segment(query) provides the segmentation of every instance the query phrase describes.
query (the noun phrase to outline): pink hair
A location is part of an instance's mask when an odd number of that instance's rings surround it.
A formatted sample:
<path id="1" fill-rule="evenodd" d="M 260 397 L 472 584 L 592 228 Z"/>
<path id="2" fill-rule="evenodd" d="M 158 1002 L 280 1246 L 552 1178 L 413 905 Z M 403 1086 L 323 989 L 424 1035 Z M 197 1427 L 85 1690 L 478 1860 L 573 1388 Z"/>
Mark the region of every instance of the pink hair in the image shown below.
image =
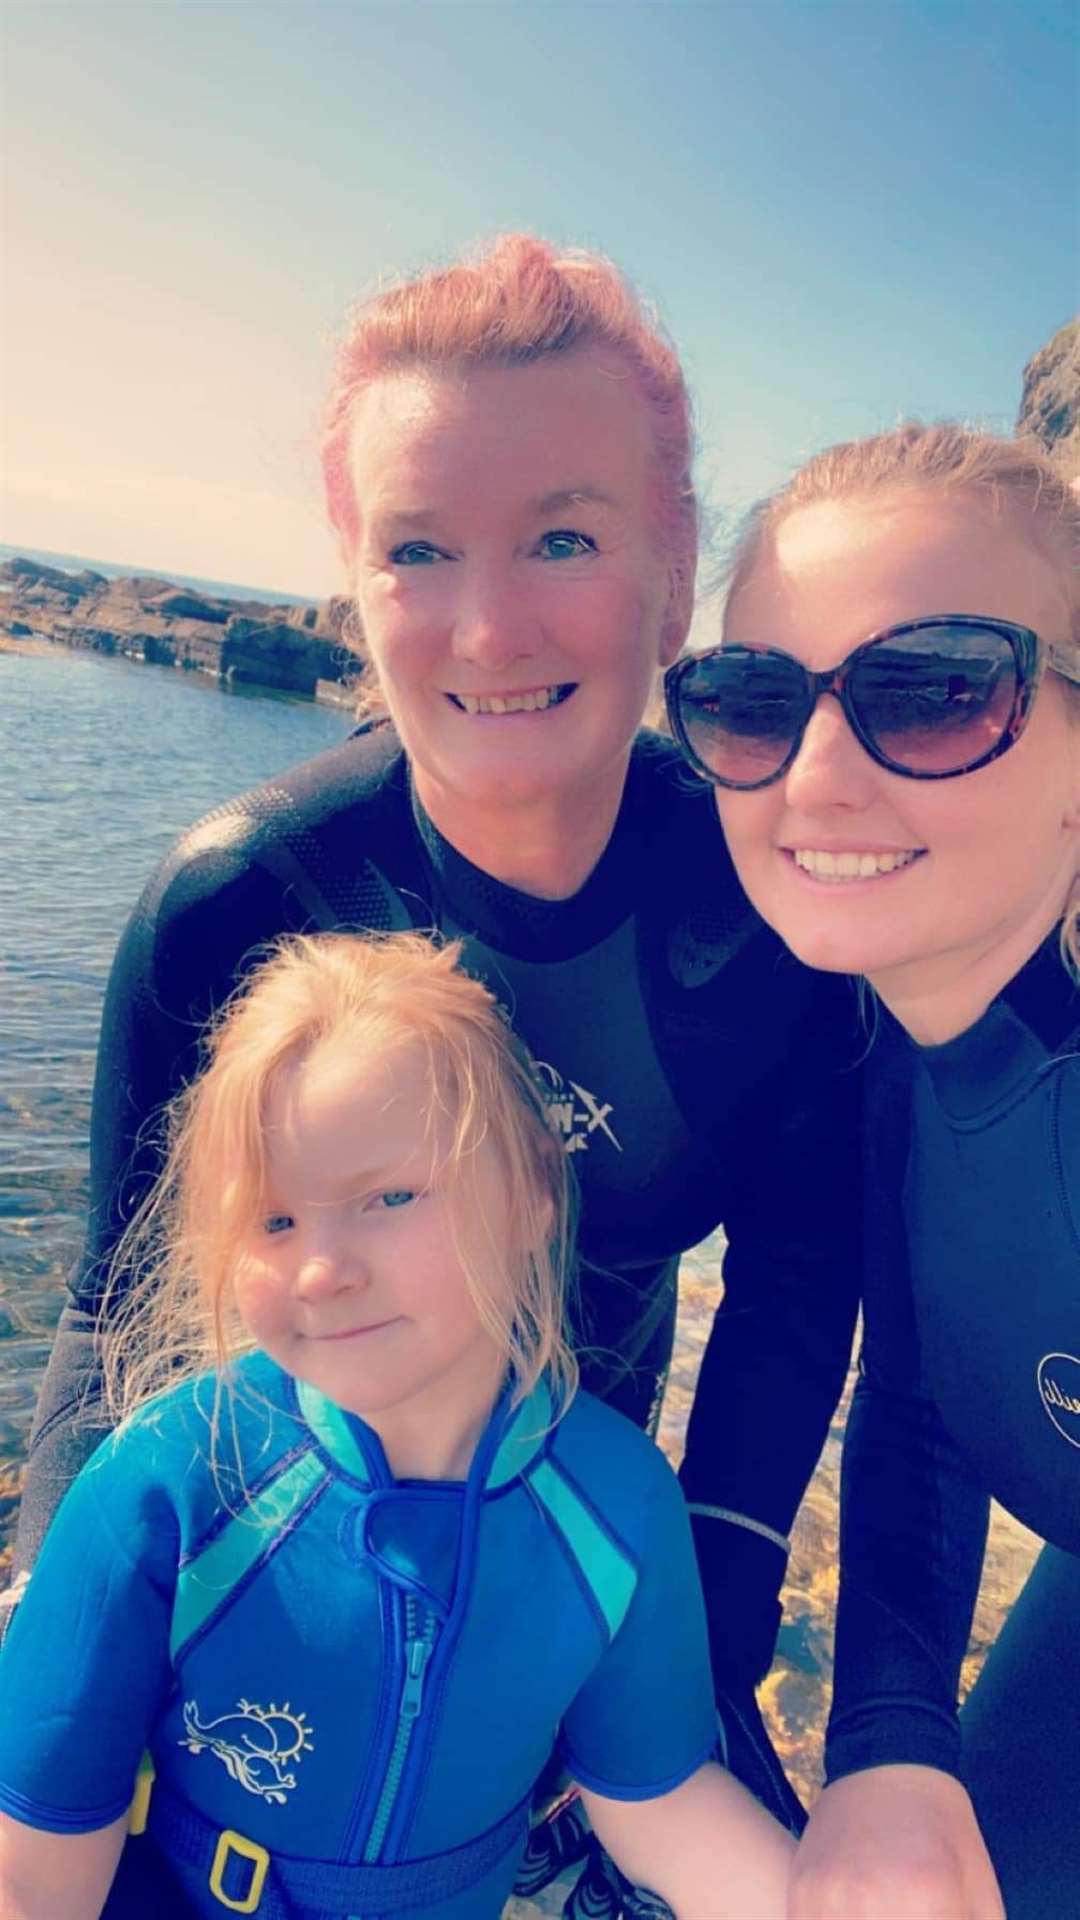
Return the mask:
<path id="1" fill-rule="evenodd" d="M 524 366 L 545 357 L 596 346 L 618 355 L 633 374 L 652 423 L 658 521 L 671 579 L 673 616 L 689 619 L 698 546 L 698 506 L 692 478 L 693 437 L 690 402 L 678 357 L 655 317 L 615 266 L 598 253 L 558 250 L 549 243 L 524 234 L 508 234 L 467 260 L 427 273 L 369 298 L 357 307 L 340 348 L 326 414 L 321 460 L 329 515 L 347 559 L 351 559 L 360 535 L 359 511 L 349 469 L 350 431 L 355 401 L 369 383 L 388 372 L 416 367 L 460 371 L 480 368 Z"/>

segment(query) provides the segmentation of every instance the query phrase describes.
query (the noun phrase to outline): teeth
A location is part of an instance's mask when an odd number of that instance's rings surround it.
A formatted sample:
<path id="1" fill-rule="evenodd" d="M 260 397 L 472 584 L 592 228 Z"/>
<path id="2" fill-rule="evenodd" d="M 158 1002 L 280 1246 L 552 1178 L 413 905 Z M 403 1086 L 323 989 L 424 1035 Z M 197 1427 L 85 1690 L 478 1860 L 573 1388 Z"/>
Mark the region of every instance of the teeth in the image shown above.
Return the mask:
<path id="1" fill-rule="evenodd" d="M 558 702 L 560 689 L 556 686 L 501 696 L 479 697 L 466 694 L 459 694 L 451 696 L 467 714 L 504 714 L 522 712 L 544 711 L 549 705 Z"/>
<path id="2" fill-rule="evenodd" d="M 818 878 L 842 880 L 871 878 L 881 874 L 889 873 L 910 863 L 917 857 L 917 850 L 875 853 L 850 851 L 837 854 L 809 849 L 795 849 L 793 857 L 799 867 Z"/>

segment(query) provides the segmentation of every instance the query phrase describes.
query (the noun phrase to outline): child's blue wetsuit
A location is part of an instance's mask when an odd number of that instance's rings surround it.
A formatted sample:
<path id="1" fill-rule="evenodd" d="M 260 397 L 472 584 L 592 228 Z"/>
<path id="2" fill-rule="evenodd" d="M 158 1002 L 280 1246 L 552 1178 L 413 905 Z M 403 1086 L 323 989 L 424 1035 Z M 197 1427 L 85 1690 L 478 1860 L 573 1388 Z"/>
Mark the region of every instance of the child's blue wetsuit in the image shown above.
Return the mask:
<path id="1" fill-rule="evenodd" d="M 710 796 L 669 741 L 644 733 L 636 742 L 618 820 L 598 866 L 571 900 L 540 900 L 495 881 L 446 843 L 414 799 L 402 750 L 389 726 L 378 726 L 221 808 L 185 835 L 150 882 L 120 944 L 106 1002 L 94 1095 L 88 1240 L 45 1377 L 23 1499 L 15 1567 L 29 1566 L 54 1504 L 87 1453 L 87 1421 L 76 1421 L 93 1371 L 92 1318 L 121 1226 L 161 1166 L 156 1116 L 196 1069 L 204 1024 L 277 935 L 333 925 L 360 930 L 413 926 L 466 934 L 468 962 L 502 1002 L 551 1083 L 552 1112 L 581 1181 L 581 1264 L 575 1330 L 585 1385 L 644 1425 L 657 1406 L 671 1349 L 678 1254 L 723 1222 L 725 1295 L 702 1366 L 683 1468 L 712 1628 L 711 1647 L 734 1767 L 780 1816 L 799 1817 L 756 1718 L 751 1685 L 771 1661 L 789 1527 L 823 1442 L 847 1370 L 859 1291 L 858 1058 L 865 1048 L 849 983 L 801 967 L 753 912 L 736 879 Z"/>
<path id="2" fill-rule="evenodd" d="M 946 1045 L 918 1050 L 887 1016 L 871 1058 L 872 1183 L 863 1360 L 845 1444 L 840 1595 L 834 1701 L 827 1751 L 830 1779 L 887 1763 L 926 1764 L 966 1778 L 1003 1888 L 1009 1920 L 1080 1913 L 1080 1660 L 1074 1647 L 1080 1598 L 1080 997 L 1062 966 L 1055 935 L 973 1027 Z M 1048 1543 L 958 1722 L 956 1689 L 978 1585 L 990 1493 Z"/>
<path id="3" fill-rule="evenodd" d="M 155 1763 L 147 1842 L 166 1855 L 192 1914 L 217 1916 L 257 1894 L 260 1920 L 339 1914 L 434 1920 L 495 1920 L 510 1892 L 525 1839 L 529 1795 L 556 1738 L 576 1779 L 615 1799 L 636 1800 L 670 1791 L 706 1760 L 716 1742 L 704 1613 L 683 1497 L 659 1449 L 624 1418 L 582 1393 L 555 1427 L 543 1384 L 512 1414 L 504 1398 L 481 1439 L 467 1483 L 394 1481 L 376 1435 L 258 1353 L 238 1364 L 235 1394 L 223 1398 L 214 1469 L 210 1460 L 211 1379 L 172 1391 L 100 1448 L 63 1502 L 0 1658 L 0 1808 L 46 1831 L 73 1833 L 106 1826 L 126 1810 L 144 1747 Z"/>

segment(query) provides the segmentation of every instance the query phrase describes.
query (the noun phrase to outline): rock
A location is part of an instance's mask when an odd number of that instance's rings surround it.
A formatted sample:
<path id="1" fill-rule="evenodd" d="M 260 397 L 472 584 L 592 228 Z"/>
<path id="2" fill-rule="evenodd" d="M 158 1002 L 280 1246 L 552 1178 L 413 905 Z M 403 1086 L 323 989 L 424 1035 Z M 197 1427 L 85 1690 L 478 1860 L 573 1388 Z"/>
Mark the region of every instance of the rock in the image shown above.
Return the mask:
<path id="1" fill-rule="evenodd" d="M 314 696 L 317 681 L 340 677 L 336 669 L 337 647 L 310 637 L 306 631 L 286 621 L 261 621 L 234 614 L 227 623 L 221 661 L 221 672 L 230 683 L 262 683 Z"/>
<path id="2" fill-rule="evenodd" d="M 18 587 L 44 587 L 60 592 L 70 598 L 77 598 L 80 591 L 76 577 L 63 571 L 23 557 L 19 556 L 0 564 L 0 579 L 11 583 Z"/>
<path id="3" fill-rule="evenodd" d="M 122 653 L 152 664 L 178 666 L 204 672 L 229 684 L 263 685 L 314 699 L 317 685 L 338 684 L 356 664 L 339 637 L 350 603 L 344 599 L 298 606 L 223 599 L 178 587 L 159 576 L 131 576 L 110 580 L 90 569 L 76 576 L 21 557 L 0 565 L 0 578 L 10 589 L 0 596 L 0 635 L 42 638 L 107 653 Z"/>
<path id="4" fill-rule="evenodd" d="M 228 620 L 230 611 L 228 604 L 209 600 L 187 590 L 170 588 L 143 602 L 157 613 L 178 617 L 185 617 L 215 624 L 223 624 Z"/>
<path id="5" fill-rule="evenodd" d="M 1035 353 L 1024 369 L 1022 395 L 1016 428 L 1017 433 L 1035 438 L 1070 480 L 1080 476 L 1080 317 L 1076 317 L 1058 330 L 1047 344 Z"/>

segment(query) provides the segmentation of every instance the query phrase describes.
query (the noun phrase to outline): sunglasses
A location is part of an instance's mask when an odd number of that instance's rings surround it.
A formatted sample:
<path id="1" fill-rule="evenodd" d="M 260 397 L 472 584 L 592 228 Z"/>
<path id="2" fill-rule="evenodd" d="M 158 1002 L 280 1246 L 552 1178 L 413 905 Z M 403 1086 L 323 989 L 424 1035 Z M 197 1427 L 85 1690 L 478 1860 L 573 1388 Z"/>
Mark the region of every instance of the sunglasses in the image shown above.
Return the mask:
<path id="1" fill-rule="evenodd" d="M 822 693 L 837 696 L 850 728 L 868 755 L 888 771 L 913 779 L 943 779 L 971 772 L 1001 756 L 1021 737 L 1046 667 L 1080 683 L 1080 665 L 1027 628 L 979 615 L 941 615 L 898 624 L 873 635 L 830 671 L 814 673 L 784 651 L 729 644 L 679 661 L 665 674 L 665 694 L 670 728 L 696 771 L 713 784 L 742 791 L 760 788 L 779 780 L 796 759 L 807 724 Z"/>

